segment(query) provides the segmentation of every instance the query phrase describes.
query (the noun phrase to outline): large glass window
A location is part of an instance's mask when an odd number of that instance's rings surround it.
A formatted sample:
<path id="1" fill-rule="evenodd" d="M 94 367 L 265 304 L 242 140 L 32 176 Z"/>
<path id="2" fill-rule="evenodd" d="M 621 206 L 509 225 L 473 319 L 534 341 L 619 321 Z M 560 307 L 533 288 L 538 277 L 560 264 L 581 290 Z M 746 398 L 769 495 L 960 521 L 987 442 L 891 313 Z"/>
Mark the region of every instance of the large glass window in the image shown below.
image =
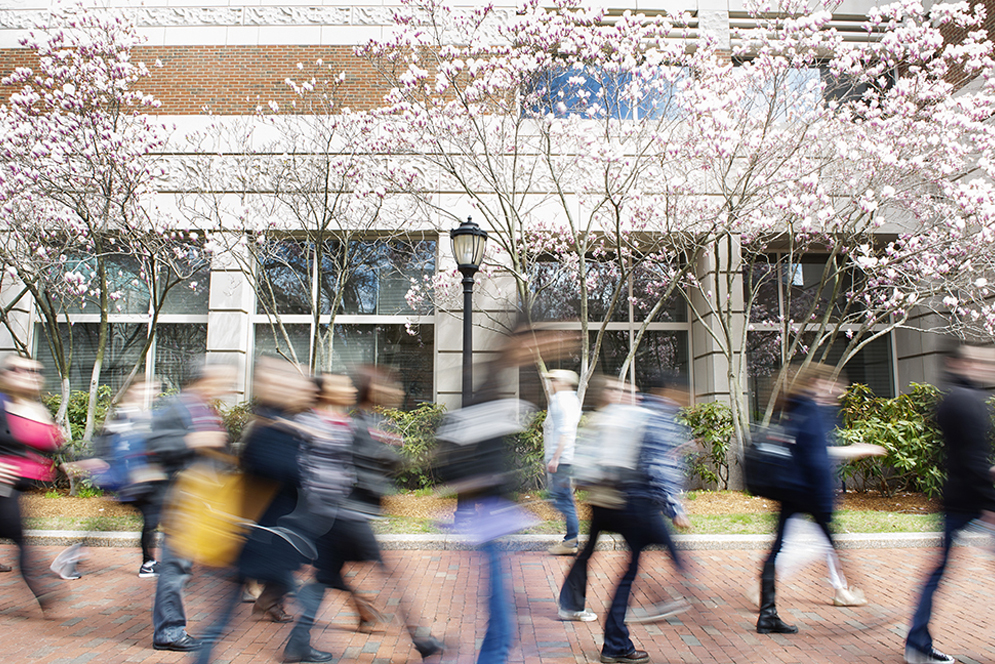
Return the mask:
<path id="1" fill-rule="evenodd" d="M 164 391 L 181 389 L 193 373 L 193 369 L 200 363 L 207 348 L 207 323 L 195 323 L 193 324 L 160 324 L 155 327 L 155 375 L 161 383 Z"/>
<path id="2" fill-rule="evenodd" d="M 404 407 L 409 408 L 433 399 L 434 379 L 434 328 L 430 325 L 420 325 L 409 328 L 403 325 L 368 325 L 346 324 L 335 326 L 330 346 L 332 371 L 348 373 L 364 364 L 375 365 L 391 369 L 400 379 L 405 391 Z M 321 351 L 329 352 L 329 345 L 325 345 Z"/>
<path id="3" fill-rule="evenodd" d="M 260 275 L 257 279 L 257 312 L 262 313 L 270 312 L 277 314 L 309 314 L 312 310 L 312 252 L 308 243 L 294 240 L 283 239 L 262 244 L 260 252 Z"/>
<path id="4" fill-rule="evenodd" d="M 776 381 L 782 367 L 780 333 L 772 331 L 757 331 L 748 333 L 748 376 L 752 411 L 755 419 L 762 418 L 767 408 Z M 879 397 L 892 399 L 896 394 L 891 334 L 886 334 L 871 341 L 854 355 L 846 364 L 841 375 L 846 382 L 865 384 Z M 818 353 L 815 360 L 834 366 L 839 362 L 850 343 L 849 339 L 839 338 L 823 352 Z M 799 353 L 794 360 L 801 360 L 803 354 Z"/>
<path id="5" fill-rule="evenodd" d="M 153 372 L 165 390 L 180 389 L 206 351 L 207 323 L 168 323 L 156 325 L 149 355 L 139 363 L 138 372 Z M 108 340 L 101 371 L 100 384 L 109 386 L 115 391 L 119 389 L 139 358 L 146 342 L 149 327 L 147 323 L 112 323 L 108 323 Z M 67 353 L 71 353 L 69 378 L 72 391 L 88 390 L 99 341 L 99 323 L 79 323 L 60 326 L 60 334 Z M 35 356 L 44 366 L 47 392 L 59 392 L 60 380 L 44 325 L 37 328 L 37 348 Z"/>
<path id="6" fill-rule="evenodd" d="M 531 317 L 534 322 L 577 319 L 581 312 L 581 291 L 577 269 L 552 261 L 535 262 L 530 269 L 530 284 L 533 294 Z M 611 321 L 626 321 L 629 317 L 627 289 L 622 292 L 614 309 L 610 313 L 612 298 L 618 288 L 620 280 L 620 271 L 617 263 L 592 261 L 585 262 L 588 290 L 587 319 L 591 321 L 603 321 L 608 314 Z"/>
<path id="7" fill-rule="evenodd" d="M 146 341 L 148 328 L 147 324 L 109 323 L 108 328 L 108 339 L 101 370 L 101 384 L 108 385 L 114 390 L 119 389 L 139 358 Z M 64 346 L 71 355 L 69 373 L 70 389 L 88 391 L 98 347 L 99 324 L 95 323 L 77 323 L 70 325 L 60 325 L 60 335 Z M 58 392 L 61 381 L 46 335 L 47 330 L 39 324 L 36 357 L 43 365 L 47 392 Z M 139 371 L 145 371 L 145 362 L 139 365 Z"/>
<path id="8" fill-rule="evenodd" d="M 309 354 L 311 335 L 311 325 L 305 324 L 267 322 L 255 324 L 255 357 L 266 354 L 275 355 L 297 363 L 305 364 L 309 363 Z"/>
<path id="9" fill-rule="evenodd" d="M 343 312 L 349 314 L 372 314 L 387 315 L 424 314 L 431 313 L 429 305 L 416 311 L 409 306 L 405 297 L 413 282 L 421 283 L 425 277 L 431 276 L 435 270 L 436 242 L 428 240 L 414 241 L 393 241 L 387 242 L 371 240 L 351 243 L 351 275 L 346 284 L 343 300 Z"/>
<path id="10" fill-rule="evenodd" d="M 690 389 L 690 363 L 688 347 L 688 332 L 680 330 L 647 330 L 630 365 L 628 380 L 635 380 L 637 387 L 643 386 L 654 373 L 664 371 L 678 375 Z M 608 330 L 604 337 L 595 370 L 606 375 L 618 376 L 629 352 L 633 339 L 628 330 Z M 522 399 L 544 406 L 546 400 L 538 374 L 534 367 L 528 365 L 519 371 L 520 393 Z M 566 369 L 579 372 L 581 364 L 579 355 L 565 354 L 561 359 L 547 363 L 547 369 Z M 585 408 L 594 407 L 589 396 L 585 401 Z M 591 343 L 594 343 L 595 333 L 591 333 Z"/>
<path id="11" fill-rule="evenodd" d="M 257 313 L 270 313 L 291 315 L 310 314 L 316 308 L 322 314 L 330 313 L 339 283 L 339 275 L 343 264 L 348 264 L 347 277 L 343 289 L 340 313 L 359 315 L 388 315 L 431 314 L 429 304 L 415 312 L 404 299 L 413 281 L 420 282 L 435 271 L 436 242 L 432 240 L 366 240 L 349 242 L 347 255 L 338 242 L 328 242 L 321 253 L 314 251 L 314 243 L 289 239 L 282 239 L 266 243 L 260 254 L 260 273 L 257 279 Z M 312 276 L 316 262 L 320 263 L 317 267 L 318 288 L 316 294 L 312 293 Z"/>
<path id="12" fill-rule="evenodd" d="M 264 353 L 276 354 L 320 371 L 348 372 L 360 364 L 374 364 L 391 368 L 397 372 L 405 388 L 407 407 L 434 398 L 434 333 L 431 303 L 417 309 L 409 306 L 405 296 L 412 285 L 435 273 L 437 242 L 433 239 L 372 239 L 330 244 L 321 252 L 316 252 L 310 243 L 293 240 L 274 241 L 261 259 L 257 291 L 260 299 L 254 321 L 256 355 Z M 341 305 L 335 313 L 335 324 L 330 328 L 332 304 L 340 287 Z M 340 286 L 342 265 L 348 265 L 345 282 Z M 312 289 L 313 274 L 317 276 L 317 287 Z"/>

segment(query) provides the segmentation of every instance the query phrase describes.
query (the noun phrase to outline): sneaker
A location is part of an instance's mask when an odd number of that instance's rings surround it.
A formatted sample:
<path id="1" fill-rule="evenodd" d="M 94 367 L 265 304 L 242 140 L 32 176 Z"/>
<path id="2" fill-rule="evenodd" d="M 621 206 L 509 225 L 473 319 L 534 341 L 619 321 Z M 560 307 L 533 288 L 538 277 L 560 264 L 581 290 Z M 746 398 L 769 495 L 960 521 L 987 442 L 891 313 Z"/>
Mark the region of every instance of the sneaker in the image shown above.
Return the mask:
<path id="1" fill-rule="evenodd" d="M 955 658 L 938 651 L 934 648 L 930 648 L 929 652 L 923 652 L 911 646 L 907 645 L 905 649 L 905 655 L 904 657 L 906 664 L 953 664 L 956 662 Z"/>
<path id="2" fill-rule="evenodd" d="M 834 605 L 840 607 L 865 606 L 868 602 L 863 592 L 857 588 L 840 588 L 836 590 L 833 602 Z"/>
<path id="3" fill-rule="evenodd" d="M 624 655 L 616 656 L 612 656 L 601 654 L 600 661 L 604 664 L 644 664 L 649 662 L 649 656 L 646 651 L 634 650 Z"/>
<path id="4" fill-rule="evenodd" d="M 569 540 L 565 540 L 550 547 L 547 551 L 553 555 L 576 555 L 578 551 L 578 542 L 577 537 Z"/>
<path id="5" fill-rule="evenodd" d="M 75 562 L 62 566 L 58 569 L 52 569 L 62 580 L 75 580 L 80 579 L 82 575 L 77 571 Z"/>
<path id="6" fill-rule="evenodd" d="M 154 560 L 150 560 L 143 563 L 140 568 L 138 575 L 139 578 L 155 578 L 159 576 L 158 567 L 158 562 Z"/>
<path id="7" fill-rule="evenodd" d="M 50 566 L 50 570 L 65 580 L 75 580 L 82 577 L 76 569 L 77 562 L 82 558 L 81 544 L 74 544 L 59 553 Z"/>
<path id="8" fill-rule="evenodd" d="M 589 622 L 597 620 L 597 615 L 592 611 L 586 608 L 579 611 L 573 611 L 562 609 L 558 610 L 559 619 L 565 621 L 572 621 Z"/>
<path id="9" fill-rule="evenodd" d="M 646 609 L 635 608 L 629 611 L 625 619 L 625 623 L 630 624 L 642 624 L 656 622 L 686 611 L 690 608 L 690 603 L 686 600 L 682 598 L 674 601 L 659 603 Z"/>

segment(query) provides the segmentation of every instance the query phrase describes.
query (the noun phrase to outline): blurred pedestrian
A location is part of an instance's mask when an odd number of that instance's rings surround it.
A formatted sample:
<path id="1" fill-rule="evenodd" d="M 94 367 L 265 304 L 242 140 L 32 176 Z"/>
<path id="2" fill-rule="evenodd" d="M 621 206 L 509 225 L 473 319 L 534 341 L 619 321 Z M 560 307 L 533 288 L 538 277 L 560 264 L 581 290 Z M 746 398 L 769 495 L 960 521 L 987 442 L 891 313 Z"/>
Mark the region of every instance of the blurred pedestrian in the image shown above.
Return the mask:
<path id="1" fill-rule="evenodd" d="M 683 503 L 686 472 L 684 459 L 693 443 L 688 428 L 679 421 L 680 409 L 689 405 L 689 395 L 678 375 L 667 372 L 659 371 L 653 373 L 645 383 L 640 406 L 648 412 L 640 448 L 639 468 L 646 474 L 646 481 L 637 489 L 679 529 L 688 529 L 693 526 Z M 691 607 L 685 598 L 672 601 L 664 600 L 644 609 L 630 611 L 625 621 L 631 624 L 656 622 L 684 611 Z M 678 570 L 684 571 L 685 567 L 683 559 L 672 545 L 672 538 L 667 537 L 661 543 L 668 546 L 670 554 Z"/>
<path id="2" fill-rule="evenodd" d="M 346 537 L 354 531 L 339 527 L 340 535 L 335 535 L 335 528 L 342 523 L 345 499 L 355 483 L 355 471 L 352 464 L 353 430 L 345 410 L 355 402 L 355 389 L 347 376 L 324 374 L 315 380 L 317 387 L 317 408 L 296 417 L 296 423 L 309 434 L 307 444 L 300 449 L 299 456 L 301 483 L 301 499 L 309 518 L 309 535 L 314 539 L 317 555 L 315 562 L 315 581 L 300 588 L 297 597 L 302 610 L 284 649 L 283 662 L 325 662 L 334 659 L 333 653 L 314 648 L 311 643 L 310 632 L 322 602 L 326 588 L 330 586 L 348 590 L 339 573 L 341 569 L 339 536 Z M 365 540 L 366 550 L 360 552 L 360 559 L 370 559 L 370 544 Z M 363 548 L 354 542 L 348 542 L 351 548 Z"/>
<path id="3" fill-rule="evenodd" d="M 152 412 L 149 406 L 159 394 L 160 387 L 157 381 L 148 381 L 143 373 L 134 377 L 131 384 L 106 418 L 101 433 L 93 439 L 93 458 L 67 463 L 62 466 L 67 473 L 88 475 L 98 487 L 114 493 L 118 501 L 133 505 L 142 515 L 141 547 L 142 561 L 138 573 L 139 578 L 158 578 L 158 564 L 154 553 L 156 536 L 167 484 L 167 477 L 159 464 L 152 460 L 147 446 L 151 431 Z M 79 577 L 74 563 L 79 559 L 81 544 L 74 544 L 61 554 L 51 568 L 65 578 Z M 62 566 L 57 565 L 62 558 Z"/>
<path id="4" fill-rule="evenodd" d="M 39 400 L 44 381 L 41 364 L 27 357 L 10 354 L 0 364 L 0 400 L 2 420 L 0 430 L 0 537 L 11 540 L 18 548 L 18 567 L 24 580 L 44 611 L 49 609 L 55 597 L 54 592 L 39 581 L 34 555 L 25 543 L 20 505 L 20 490 L 31 481 L 52 481 L 56 475 L 53 462 L 42 454 L 56 451 L 64 441 L 61 432 L 54 423 L 47 409 Z"/>
<path id="5" fill-rule="evenodd" d="M 582 435 L 584 451 L 578 453 L 587 468 L 580 474 L 592 488 L 591 521 L 588 540 L 569 571 L 560 592 L 558 613 L 561 620 L 594 621 L 598 616 L 586 608 L 587 570 L 601 532 L 609 531 L 621 534 L 630 550 L 629 562 L 616 587 L 606 621 L 600 661 L 606 663 L 640 664 L 649 661 L 649 654 L 635 647 L 626 624 L 626 614 L 632 585 L 637 573 L 642 552 L 649 544 L 665 545 L 679 568 L 682 564 L 661 514 L 661 509 L 668 509 L 684 525 L 686 517 L 675 507 L 676 501 L 669 460 L 661 458 L 687 440 L 673 418 L 674 409 L 669 402 L 654 403 L 655 413 L 635 405 L 631 387 L 618 379 L 602 377 L 594 385 L 599 409 L 591 419 L 591 429 Z"/>
<path id="6" fill-rule="evenodd" d="M 554 506 L 565 518 L 566 533 L 563 540 L 548 549 L 549 553 L 555 555 L 575 555 L 578 550 L 579 522 L 573 492 L 571 473 L 577 430 L 581 416 L 581 405 L 576 392 L 578 377 L 574 371 L 558 369 L 543 374 L 549 382 L 550 397 L 543 429 L 544 439 L 544 458 L 546 466 L 548 491 Z"/>
<path id="7" fill-rule="evenodd" d="M 148 449 L 171 483 L 179 472 L 189 465 L 201 449 L 224 449 L 229 439 L 221 418 L 212 404 L 234 391 L 235 367 L 218 364 L 207 364 L 196 367 L 181 392 L 165 401 L 153 414 Z M 158 570 L 159 574 L 153 608 L 153 649 L 185 652 L 197 649 L 200 642 L 186 632 L 186 616 L 183 603 L 183 590 L 192 572 L 192 560 L 176 556 L 170 549 L 168 536 L 162 547 Z"/>
<path id="8" fill-rule="evenodd" d="M 995 527 L 995 491 L 990 470 L 992 418 L 987 402 L 988 396 L 983 387 L 995 383 L 995 353 L 992 349 L 960 345 L 946 353 L 945 362 L 948 386 L 936 409 L 935 418 L 944 440 L 946 465 L 946 478 L 943 491 L 944 534 L 938 562 L 924 582 L 906 640 L 904 657 L 907 664 L 953 664 L 955 658 L 936 650 L 928 627 L 932 613 L 933 597 L 945 572 L 951 548 L 958 534 L 975 521 L 979 521 L 991 528 Z"/>
<path id="9" fill-rule="evenodd" d="M 359 595 L 345 580 L 341 573 L 342 567 L 347 560 L 352 562 L 371 561 L 383 566 L 383 561 L 368 523 L 382 515 L 381 503 L 383 496 L 394 490 L 393 477 L 401 470 L 402 460 L 395 448 L 402 442 L 399 437 L 384 431 L 382 409 L 399 407 L 403 401 L 404 391 L 388 372 L 376 366 L 364 366 L 354 372 L 355 398 L 356 408 L 352 414 L 351 425 L 353 430 L 351 464 L 355 473 L 355 483 L 343 506 L 343 520 L 363 521 L 369 533 L 365 539 L 373 545 L 364 552 L 364 547 L 355 547 L 340 541 L 331 571 L 333 582 L 331 587 L 348 592 L 357 609 L 360 631 L 371 631 L 386 624 L 387 617 L 368 600 Z"/>
<path id="10" fill-rule="evenodd" d="M 826 416 L 826 408 L 840 393 L 833 369 L 827 365 L 812 363 L 799 368 L 789 367 L 786 395 L 782 408 L 782 420 L 794 438 L 792 452 L 802 488 L 793 499 L 781 501 L 774 543 L 763 565 L 760 586 L 760 611 L 755 631 L 762 634 L 774 633 L 791 634 L 798 632 L 798 628 L 781 620 L 776 609 L 775 594 L 776 558 L 782 547 L 788 519 L 797 514 L 810 514 L 832 547 L 836 549 L 831 527 L 835 496 L 835 479 L 828 446 L 831 420 Z M 843 601 L 851 597 L 850 605 L 858 605 L 864 602 L 861 591 L 846 586 L 837 589 L 837 598 Z M 883 454 L 884 450 L 878 446 L 866 445 L 854 449 L 851 458 Z M 839 577 L 843 579 L 841 567 Z"/>
<path id="11" fill-rule="evenodd" d="M 498 354 L 483 369 L 483 381 L 461 410 L 448 414 L 438 433 L 439 444 L 449 459 L 439 467 L 445 482 L 462 495 L 474 515 L 464 530 L 484 555 L 487 563 L 488 582 L 486 589 L 488 612 L 487 628 L 477 658 L 478 664 L 502 664 L 506 661 L 515 637 L 514 604 L 508 584 L 508 571 L 504 552 L 496 540 L 532 524 L 534 519 L 515 505 L 511 495 L 516 487 L 516 469 L 512 466 L 507 437 L 523 431 L 535 415 L 532 405 L 510 397 L 515 392 L 510 380 L 522 366 L 531 362 L 536 355 L 552 359 L 564 348 L 564 337 L 552 332 L 531 330 L 526 326 L 520 326 L 505 339 Z"/>
<path id="12" fill-rule="evenodd" d="M 256 403 L 255 419 L 244 438 L 240 462 L 244 471 L 253 478 L 274 483 L 277 487 L 275 495 L 257 522 L 262 527 L 300 527 L 300 521 L 284 521 L 292 515 L 301 516 L 305 514 L 300 491 L 302 478 L 300 464 L 302 453 L 308 444 L 308 436 L 295 423 L 301 413 L 309 412 L 315 403 L 317 388 L 304 368 L 276 357 L 266 356 L 257 361 L 253 378 L 253 396 Z M 285 540 L 272 538 L 265 530 L 253 530 L 249 535 L 239 561 L 239 572 L 244 579 L 252 579 L 262 582 L 263 587 L 253 606 L 252 612 L 256 617 L 276 622 L 289 622 L 294 619 L 285 609 L 285 597 L 296 587 L 293 574 L 305 561 Z"/>
<path id="13" fill-rule="evenodd" d="M 255 404 L 255 417 L 243 433 L 240 460 L 248 492 L 243 497 L 243 506 L 260 515 L 246 537 L 235 567 L 226 577 L 227 584 L 220 592 L 222 606 L 205 632 L 195 661 L 199 664 L 209 664 L 214 648 L 227 627 L 235 607 L 243 596 L 243 589 L 249 578 L 262 582 L 262 589 L 253 606 L 252 613 L 258 618 L 281 623 L 293 620 L 284 605 L 285 599 L 296 587 L 294 573 L 306 562 L 311 562 L 315 556 L 314 543 L 315 533 L 327 531 L 328 524 L 308 510 L 302 495 L 302 460 L 320 433 L 306 423 L 305 418 L 315 404 L 317 390 L 307 371 L 297 365 L 276 357 L 264 356 L 257 360 L 253 375 L 252 393 Z M 286 661 L 328 661 L 318 656 L 326 653 L 310 650 L 296 656 L 288 655 Z"/>

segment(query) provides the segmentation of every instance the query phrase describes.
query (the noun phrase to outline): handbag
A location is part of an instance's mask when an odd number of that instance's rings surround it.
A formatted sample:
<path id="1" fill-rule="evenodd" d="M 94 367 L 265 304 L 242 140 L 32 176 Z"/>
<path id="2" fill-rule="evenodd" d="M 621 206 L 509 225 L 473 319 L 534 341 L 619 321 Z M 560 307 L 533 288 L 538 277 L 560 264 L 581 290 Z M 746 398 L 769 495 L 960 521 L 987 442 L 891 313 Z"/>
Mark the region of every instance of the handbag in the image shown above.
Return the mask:
<path id="1" fill-rule="evenodd" d="M 782 502 L 798 502 L 805 496 L 806 487 L 794 455 L 795 436 L 790 427 L 790 423 L 786 418 L 778 423 L 772 423 L 766 427 L 756 426 L 751 428 L 751 442 L 744 452 L 744 471 L 747 488 L 751 494 Z"/>
<path id="2" fill-rule="evenodd" d="M 272 500 L 278 487 L 276 483 L 251 477 L 236 468 L 222 464 L 213 459 L 204 459 L 196 462 L 178 474 L 175 480 L 163 519 L 163 530 L 169 537 L 169 545 L 179 557 L 195 561 L 210 567 L 225 567 L 234 563 L 241 551 L 247 534 Z"/>

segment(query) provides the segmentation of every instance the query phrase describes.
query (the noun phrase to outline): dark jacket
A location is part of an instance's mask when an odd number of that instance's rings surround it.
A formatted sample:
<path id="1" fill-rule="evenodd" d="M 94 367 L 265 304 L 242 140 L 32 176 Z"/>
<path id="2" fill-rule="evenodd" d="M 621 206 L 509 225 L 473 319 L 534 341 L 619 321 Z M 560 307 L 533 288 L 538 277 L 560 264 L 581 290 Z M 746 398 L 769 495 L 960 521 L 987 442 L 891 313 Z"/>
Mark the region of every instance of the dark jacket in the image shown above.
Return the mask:
<path id="1" fill-rule="evenodd" d="M 834 490 L 833 467 L 830 461 L 827 448 L 829 430 L 823 410 L 812 398 L 805 395 L 796 395 L 789 400 L 786 410 L 789 428 L 795 436 L 794 454 L 796 463 L 808 490 L 802 504 L 797 506 L 804 510 L 813 513 L 831 514 L 834 506 Z"/>
<path id="2" fill-rule="evenodd" d="M 303 447 L 307 444 L 304 434 L 289 423 L 293 416 L 271 408 L 261 407 L 256 412 L 258 419 L 252 424 L 245 437 L 240 459 L 243 470 L 249 475 L 277 483 L 278 487 L 274 497 L 258 521 L 260 525 L 270 527 L 280 526 L 292 529 L 304 536 L 308 536 L 303 525 L 285 518 L 297 509 L 301 482 L 299 456 Z M 239 571 L 244 577 L 265 581 L 285 582 L 291 572 L 305 562 L 286 541 L 255 529 L 249 535 L 239 561 Z"/>
<path id="3" fill-rule="evenodd" d="M 164 401 L 154 412 L 147 447 L 148 451 L 160 465 L 170 480 L 179 472 L 192 462 L 196 455 L 196 451 L 188 446 L 185 438 L 188 433 L 199 431 L 224 431 L 223 423 L 219 415 L 199 397 L 188 392 L 182 392 Z"/>
<path id="4" fill-rule="evenodd" d="M 953 376 L 945 395 L 937 406 L 936 421 L 944 437 L 946 457 L 946 478 L 943 497 L 944 509 L 949 512 L 978 513 L 982 510 L 995 510 L 995 486 L 989 474 L 991 449 L 990 438 L 992 424 L 990 411 L 986 403 L 987 393 L 978 386 L 963 377 Z"/>

